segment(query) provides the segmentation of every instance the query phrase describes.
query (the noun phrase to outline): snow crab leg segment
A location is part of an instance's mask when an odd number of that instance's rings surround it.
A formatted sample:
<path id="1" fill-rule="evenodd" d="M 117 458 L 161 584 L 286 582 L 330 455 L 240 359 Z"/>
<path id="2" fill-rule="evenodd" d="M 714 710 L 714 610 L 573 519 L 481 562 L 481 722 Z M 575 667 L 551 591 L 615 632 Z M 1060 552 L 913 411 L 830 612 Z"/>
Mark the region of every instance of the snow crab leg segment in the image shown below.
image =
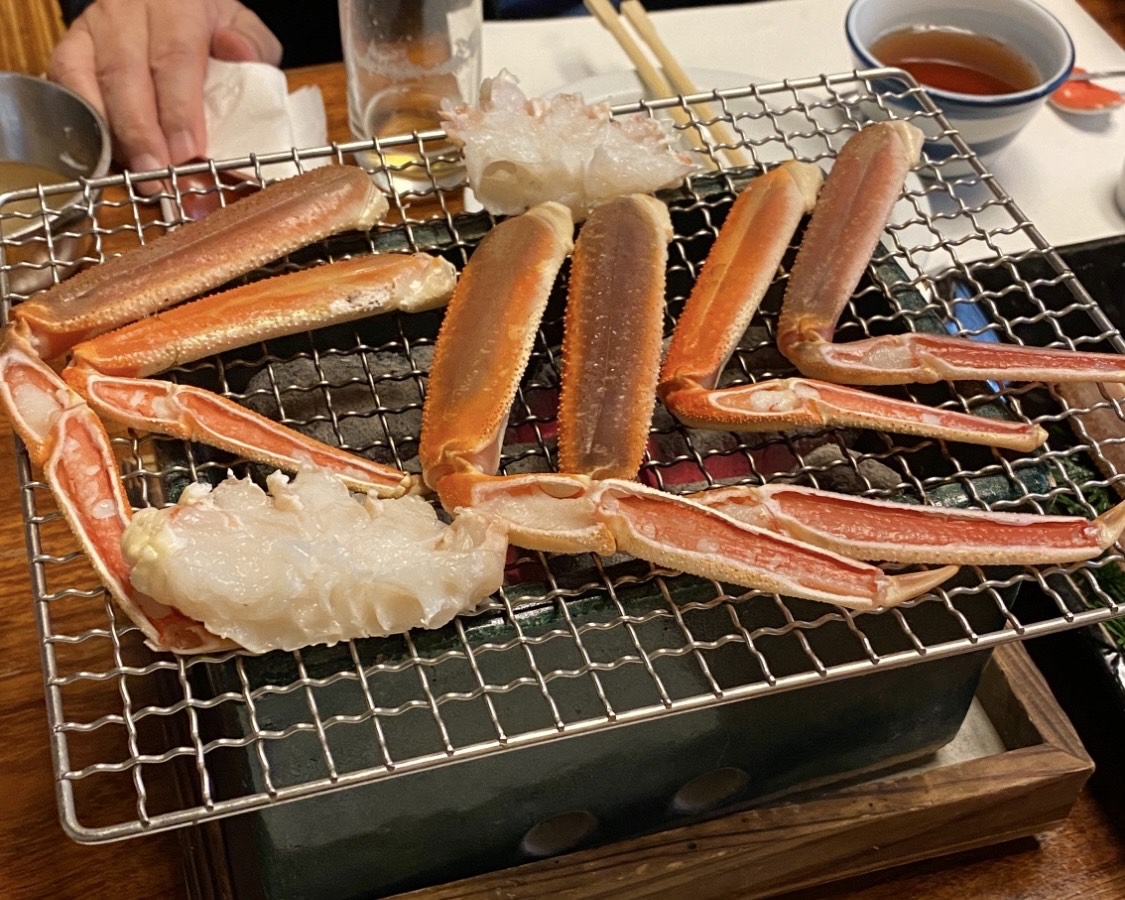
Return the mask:
<path id="1" fill-rule="evenodd" d="M 689 427 L 738 431 L 770 431 L 796 427 L 844 426 L 868 428 L 1029 451 L 1044 441 L 1046 433 L 1036 426 L 941 410 L 808 379 L 786 379 L 715 390 L 721 372 L 778 270 L 790 241 L 803 216 L 814 207 L 822 180 L 819 167 L 788 161 L 752 181 L 736 201 L 710 253 L 674 333 L 661 375 L 659 394 L 670 411 Z"/>
<path id="2" fill-rule="evenodd" d="M 129 427 L 189 441 L 204 443 L 243 457 L 293 472 L 305 466 L 315 465 L 332 471 L 353 489 L 386 497 L 398 496 L 412 489 L 415 480 L 408 474 L 307 437 L 225 398 L 189 385 L 99 375 L 85 368 L 72 368 L 64 371 L 68 382 L 85 397 L 90 406 L 106 417 Z"/>
<path id="3" fill-rule="evenodd" d="M 694 502 L 720 511 L 736 519 L 858 559 L 914 563 L 973 565 L 1026 565 L 1066 563 L 1095 558 L 1118 540 L 1125 528 L 1125 502 L 1092 520 L 1080 517 L 965 510 L 899 503 L 837 494 L 801 486 L 769 485 L 721 488 L 690 495 Z"/>
<path id="4" fill-rule="evenodd" d="M 623 480 L 593 481 L 583 476 L 543 474 L 497 477 L 460 473 L 446 479 L 447 500 L 470 506 L 477 512 L 506 522 L 511 542 L 530 549 L 558 552 L 622 552 L 669 568 L 745 587 L 857 609 L 872 609 L 898 604 L 933 589 L 957 571 L 954 565 L 922 572 L 890 575 L 876 567 L 743 522 L 689 500 Z"/>
<path id="5" fill-rule="evenodd" d="M 314 327 L 331 325 L 397 309 L 417 311 L 446 303 L 457 278 L 452 264 L 427 254 L 360 257 L 257 282 L 163 312 L 77 346 L 63 377 L 101 414 L 134 428 L 204 443 L 291 471 L 311 463 L 332 470 L 352 487 L 386 496 L 400 495 L 412 485 L 412 479 L 400 471 L 320 443 L 211 392 L 184 385 L 139 380 L 145 376 L 249 343 Z"/>
<path id="6" fill-rule="evenodd" d="M 841 344 L 816 344 L 815 363 L 803 358 L 798 366 L 811 376 L 857 385 L 881 385 L 936 382 L 940 380 L 1005 380 L 1062 382 L 1125 382 L 1125 356 L 1120 354 L 1079 352 L 1063 349 L 983 342 L 948 336 L 911 333 L 869 339 Z"/>
<path id="7" fill-rule="evenodd" d="M 674 413 L 684 401 L 698 408 L 708 392 L 716 387 L 722 371 L 776 275 L 800 221 L 814 207 L 822 179 L 821 169 L 813 165 L 788 161 L 751 181 L 734 202 L 679 318 L 660 377 L 659 394 L 665 403 Z"/>
<path id="8" fill-rule="evenodd" d="M 677 394 L 674 411 L 678 419 L 691 428 L 725 428 L 732 431 L 772 431 L 803 427 L 812 428 L 831 426 L 867 428 L 1024 451 L 1031 451 L 1046 439 L 1046 432 L 1036 425 L 938 409 L 825 382 L 793 378 L 710 391 L 682 391 Z"/>
<path id="9" fill-rule="evenodd" d="M 35 349 L 45 359 L 54 359 L 78 341 L 100 334 L 214 288 L 269 261 L 335 233 L 355 229 L 368 230 L 387 212 L 387 201 L 364 170 L 351 166 L 325 166 L 271 185 L 197 221 L 190 222 L 142 246 L 86 270 L 12 310 L 12 319 L 28 324 Z"/>
<path id="10" fill-rule="evenodd" d="M 562 348 L 566 366 L 559 402 L 559 468 L 566 472 L 582 473 L 596 479 L 635 477 L 642 461 L 655 402 L 655 391 L 660 363 L 668 243 L 673 233 L 667 206 L 649 195 L 624 196 L 595 208 L 584 223 L 573 251 Z"/>
<path id="11" fill-rule="evenodd" d="M 379 254 L 357 257 L 260 280 L 145 318 L 73 347 L 71 366 L 88 368 L 102 374 L 141 378 L 258 341 L 264 341 L 320 327 L 325 327 L 395 311 L 417 312 L 446 304 L 456 283 L 456 267 L 440 258 L 421 252 L 416 254 Z"/>
<path id="12" fill-rule="evenodd" d="M 535 473 L 523 475 L 497 476 L 467 470 L 447 475 L 441 482 L 441 499 L 447 510 L 470 509 L 504 525 L 510 543 L 525 549 L 561 553 L 593 552 L 605 556 L 613 554 L 617 548 L 613 534 L 595 517 L 595 507 L 591 497 L 596 484 L 586 476 L 560 473 Z"/>
<path id="13" fill-rule="evenodd" d="M 479 244 L 461 275 L 442 323 L 429 377 L 420 438 L 419 455 L 425 482 L 440 493 L 440 481 L 451 472 L 472 470 L 494 472 L 499 464 L 500 446 L 511 407 L 559 268 L 572 248 L 573 222 L 568 208 L 550 201 L 497 225 Z"/>
<path id="14" fill-rule="evenodd" d="M 834 377 L 834 371 L 820 362 L 819 350 L 833 341 L 837 321 L 866 269 L 908 174 L 919 158 L 923 140 L 920 130 L 906 122 L 895 121 L 870 125 L 853 135 L 840 151 L 823 186 L 790 273 L 778 325 L 777 342 L 779 348 L 806 376 L 848 382 L 848 376 Z"/>
<path id="15" fill-rule="evenodd" d="M 64 517 L 112 597 L 155 648 L 200 652 L 222 649 L 231 645 L 206 631 L 200 623 L 133 590 L 129 578 L 130 569 L 121 552 L 121 537 L 132 516 L 131 507 L 115 474 L 117 467 L 108 436 L 92 410 L 39 358 L 25 338 L 13 329 L 6 331 L 0 355 L 0 397 L 36 465 L 41 467 Z"/>
<path id="16" fill-rule="evenodd" d="M 909 172 L 918 159 L 922 142 L 921 132 L 906 122 L 890 122 L 867 126 L 844 145 L 824 185 L 792 269 L 780 316 L 777 339 L 779 349 L 808 377 L 855 385 L 931 383 L 941 380 L 1013 380 L 1059 382 L 1102 381 L 1125 382 L 1125 356 L 977 342 L 961 338 L 916 333 L 873 338 L 842 344 L 832 344 L 838 319 L 861 278 Z"/>

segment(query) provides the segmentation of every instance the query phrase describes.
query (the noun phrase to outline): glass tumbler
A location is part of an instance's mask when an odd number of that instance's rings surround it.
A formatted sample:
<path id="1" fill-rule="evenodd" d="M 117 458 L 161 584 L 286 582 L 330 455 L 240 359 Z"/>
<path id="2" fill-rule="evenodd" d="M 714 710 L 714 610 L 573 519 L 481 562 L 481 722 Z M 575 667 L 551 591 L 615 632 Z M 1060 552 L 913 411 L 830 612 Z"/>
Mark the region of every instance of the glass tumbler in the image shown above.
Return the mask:
<path id="1" fill-rule="evenodd" d="M 439 111 L 442 101 L 475 103 L 481 80 L 481 46 L 482 0 L 338 0 L 347 92 L 350 130 L 357 139 L 384 138 L 441 128 Z M 423 153 L 417 141 L 385 150 L 381 159 L 372 153 L 374 165 L 385 163 L 395 176 L 432 179 L 454 163 L 450 146 L 428 140 Z"/>

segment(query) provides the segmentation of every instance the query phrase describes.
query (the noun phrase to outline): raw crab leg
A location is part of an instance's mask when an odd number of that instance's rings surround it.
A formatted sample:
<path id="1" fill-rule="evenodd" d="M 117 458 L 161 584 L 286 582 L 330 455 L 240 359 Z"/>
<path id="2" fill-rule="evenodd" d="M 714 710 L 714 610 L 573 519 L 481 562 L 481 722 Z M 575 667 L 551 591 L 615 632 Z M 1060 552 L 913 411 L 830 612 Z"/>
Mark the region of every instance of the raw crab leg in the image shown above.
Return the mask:
<path id="1" fill-rule="evenodd" d="M 539 319 L 527 320 L 523 297 L 508 280 L 509 262 L 482 244 L 464 272 L 447 314 L 435 357 L 423 431 L 423 472 L 449 511 L 468 507 L 506 525 L 510 541 L 525 548 L 558 552 L 627 553 L 664 566 L 749 587 L 864 609 L 902 602 L 947 580 L 956 568 L 890 576 L 874 567 L 741 522 L 674 496 L 619 479 L 595 479 L 586 474 L 494 476 L 495 464 L 479 448 L 497 432 L 482 423 L 505 417 L 522 367 L 505 366 L 505 391 L 492 384 L 487 417 L 478 405 L 469 416 L 450 404 L 456 378 L 462 392 L 490 394 L 486 387 L 472 389 L 477 368 L 465 325 L 483 317 L 511 323 L 508 350 L 491 344 L 488 359 L 518 357 L 516 344 L 530 343 Z M 560 419 L 579 417 L 581 422 L 559 422 L 572 446 L 565 453 L 570 464 L 590 463 L 596 472 L 635 470 L 640 458 L 612 460 L 612 453 L 633 454 L 633 435 L 596 437 L 613 430 L 647 432 L 661 331 L 651 320 L 661 311 L 666 256 L 648 249 L 632 260 L 639 241 L 671 236 L 666 222 L 644 197 L 629 197 L 594 209 L 576 244 L 567 314 L 577 311 L 577 328 L 568 321 L 565 342 L 579 353 L 566 359 Z M 620 278 L 630 285 L 625 293 L 645 306 L 626 321 L 642 323 L 624 330 L 595 327 L 591 323 L 620 321 Z M 611 362 L 590 359 L 598 354 L 642 361 L 637 390 L 629 386 L 628 372 L 613 373 L 626 383 L 614 385 Z M 530 262 L 536 270 L 543 258 L 554 261 L 557 247 L 548 242 Z M 534 233 L 539 224 L 508 220 L 516 234 Z M 602 408 L 591 416 L 578 408 L 582 399 Z M 444 454 L 425 444 L 440 437 Z M 608 427 L 589 427 L 603 415 Z M 491 300 L 499 309 L 475 309 Z M 614 260 L 624 271 L 612 271 Z"/>
<path id="2" fill-rule="evenodd" d="M 537 331 L 559 269 L 572 248 L 573 221 L 567 207 L 551 201 L 534 207 L 524 214 L 501 222 L 481 241 L 459 279 L 443 319 L 430 372 L 419 447 L 423 478 L 434 490 L 448 473 L 467 470 L 495 472 L 509 412 L 530 355 Z"/>
<path id="3" fill-rule="evenodd" d="M 1091 521 L 1083 517 L 993 512 L 906 504 L 842 495 L 794 485 L 768 485 L 759 487 L 731 487 L 714 489 L 691 495 L 693 502 L 722 512 L 735 519 L 858 559 L 914 563 L 1031 565 L 1071 562 L 1094 558 L 1117 541 L 1125 529 L 1125 501 Z"/>
<path id="4" fill-rule="evenodd" d="M 932 383 L 939 380 L 1125 381 L 1125 356 L 979 342 L 954 337 L 914 334 L 879 337 L 842 344 L 832 343 L 837 322 L 872 256 L 908 172 L 917 162 L 922 144 L 922 133 L 910 123 L 896 121 L 867 126 L 843 146 L 825 183 L 790 274 L 778 326 L 777 345 L 804 375 L 828 381 L 865 385 Z"/>
<path id="5" fill-rule="evenodd" d="M 865 428 L 1026 451 L 1034 449 L 1046 439 L 1046 432 L 1038 426 L 1016 421 L 989 418 L 935 408 L 809 379 L 789 378 L 711 391 L 680 391 L 666 402 L 672 412 L 686 425 L 699 428 L 722 428 L 732 431 L 781 431 L 799 427 L 843 426 Z"/>
<path id="6" fill-rule="evenodd" d="M 649 195 L 628 195 L 594 208 L 581 230 L 573 255 L 562 348 L 565 365 L 582 376 L 564 378 L 559 400 L 559 466 L 562 471 L 581 472 L 593 478 L 634 478 L 642 461 L 655 402 L 655 390 L 660 363 L 668 243 L 674 235 L 667 206 Z"/>
<path id="7" fill-rule="evenodd" d="M 771 284 L 802 218 L 814 208 L 823 177 L 820 168 L 814 165 L 789 161 L 751 180 L 733 204 L 682 311 L 661 372 L 660 392 L 666 403 L 680 391 L 695 393 L 701 387 L 714 388 L 732 353 Z"/>
<path id="8" fill-rule="evenodd" d="M 542 474 L 492 477 L 471 472 L 447 476 L 442 485 L 444 502 L 470 508 L 507 524 L 510 541 L 522 547 L 554 552 L 626 553 L 662 566 L 751 588 L 858 609 L 872 609 L 898 604 L 935 588 L 956 572 L 956 566 L 888 576 L 882 569 L 737 520 L 688 500 L 629 481 L 610 479 L 596 482 L 583 476 Z"/>
<path id="9" fill-rule="evenodd" d="M 97 407 L 139 427 L 198 438 L 294 469 L 311 461 L 347 473 L 354 484 L 400 493 L 410 478 L 290 434 L 269 421 L 195 389 L 146 383 L 139 376 L 254 340 L 397 309 L 419 310 L 447 300 L 456 276 L 451 265 L 427 255 L 365 258 L 259 282 L 159 316 L 164 307 L 222 283 L 263 261 L 342 228 L 369 227 L 387 206 L 363 171 L 338 171 L 284 183 L 170 235 L 20 307 L 0 336 L 0 397 L 38 466 L 43 468 L 67 521 L 113 598 L 157 650 L 201 652 L 234 646 L 175 608 L 153 599 L 134 587 L 121 545 L 135 524 L 108 437 L 89 402 L 55 374 L 42 358 L 63 354 L 71 341 L 103 335 L 135 316 L 151 315 L 142 324 L 84 343 L 64 373 L 80 391 L 89 391 Z M 441 524 L 420 498 L 404 498 L 394 503 L 420 502 L 430 516 L 388 516 L 391 529 L 409 519 L 409 538 L 435 554 L 439 573 L 434 591 L 406 589 L 389 602 L 429 604 L 435 598 L 465 607 L 479 598 L 480 584 L 500 581 L 506 540 L 498 529 L 467 514 L 451 527 Z M 145 561 L 151 551 L 173 567 L 184 565 L 175 534 L 169 541 L 133 544 Z M 226 599 L 237 607 L 248 600 L 240 593 Z M 299 611 L 290 615 L 299 628 L 306 626 Z M 209 537 L 222 541 L 222 526 Z"/>
<path id="10" fill-rule="evenodd" d="M 112 597 L 154 645 L 182 651 L 203 652 L 233 646 L 206 631 L 201 624 L 131 588 L 128 566 L 121 555 L 121 537 L 131 517 L 131 508 L 117 476 L 117 462 L 103 426 L 81 397 L 68 388 L 40 358 L 16 330 L 6 330 L 0 352 L 0 398 L 10 413 L 13 426 L 26 445 L 34 463 L 42 469 L 67 522 Z"/>
<path id="11" fill-rule="evenodd" d="M 45 359 L 54 359 L 79 341 L 110 330 L 217 287 L 235 277 L 308 244 L 341 231 L 371 228 L 387 212 L 388 202 L 363 169 L 349 166 L 325 166 L 271 185 L 197 221 L 190 222 L 138 248 L 82 272 L 12 310 L 12 320 L 27 323 L 35 351 Z"/>
<path id="12" fill-rule="evenodd" d="M 1037 426 L 928 407 L 833 384 L 798 378 L 769 381 L 717 389 L 718 379 L 777 272 L 790 241 L 803 216 L 814 208 L 821 182 L 820 169 L 808 164 L 788 162 L 753 180 L 735 202 L 687 302 L 672 339 L 661 374 L 659 393 L 669 410 L 688 426 L 736 431 L 756 431 L 834 425 L 868 428 L 1025 450 L 1038 446 L 1046 436 Z M 866 258 L 856 255 L 855 259 L 866 265 Z"/>
<path id="13" fill-rule="evenodd" d="M 311 439 L 211 392 L 186 385 L 140 379 L 148 375 L 259 340 L 353 320 L 397 309 L 414 312 L 445 304 L 456 282 L 456 271 L 450 263 L 427 254 L 388 254 L 362 257 L 266 279 L 162 312 L 76 346 L 63 377 L 101 414 L 132 427 L 205 443 L 291 471 L 309 463 L 331 469 L 353 487 L 387 496 L 403 493 L 413 482 L 407 474 Z"/>

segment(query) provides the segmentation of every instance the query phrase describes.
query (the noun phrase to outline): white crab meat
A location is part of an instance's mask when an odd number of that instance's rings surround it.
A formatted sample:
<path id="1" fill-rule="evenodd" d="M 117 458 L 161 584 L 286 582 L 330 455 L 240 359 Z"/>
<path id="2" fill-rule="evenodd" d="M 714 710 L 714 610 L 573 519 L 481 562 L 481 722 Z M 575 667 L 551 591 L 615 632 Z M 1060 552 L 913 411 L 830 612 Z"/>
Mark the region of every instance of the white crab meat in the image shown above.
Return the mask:
<path id="1" fill-rule="evenodd" d="M 560 94 L 548 99 L 528 99 L 507 70 L 483 82 L 479 106 L 447 106 L 442 111 L 443 124 L 450 139 L 463 146 L 467 177 L 477 199 L 489 212 L 498 215 L 516 214 L 544 201 L 555 200 L 568 206 L 578 220 L 602 202 L 624 194 L 646 193 L 677 186 L 697 167 L 692 154 L 678 151 L 664 122 L 643 114 L 612 117 L 609 103 L 587 104 L 580 94 Z"/>
<path id="2" fill-rule="evenodd" d="M 134 588 L 204 623 L 208 630 L 255 652 L 401 633 L 413 628 L 440 628 L 460 613 L 472 609 L 501 586 L 507 545 L 504 529 L 467 510 L 448 526 L 439 519 L 431 505 L 415 495 L 391 500 L 353 498 L 340 480 L 323 470 L 305 469 L 292 481 L 278 471 L 267 479 L 269 495 L 249 480 L 229 479 L 213 489 L 201 484 L 189 486 L 175 507 L 139 510 L 121 538 Z"/>

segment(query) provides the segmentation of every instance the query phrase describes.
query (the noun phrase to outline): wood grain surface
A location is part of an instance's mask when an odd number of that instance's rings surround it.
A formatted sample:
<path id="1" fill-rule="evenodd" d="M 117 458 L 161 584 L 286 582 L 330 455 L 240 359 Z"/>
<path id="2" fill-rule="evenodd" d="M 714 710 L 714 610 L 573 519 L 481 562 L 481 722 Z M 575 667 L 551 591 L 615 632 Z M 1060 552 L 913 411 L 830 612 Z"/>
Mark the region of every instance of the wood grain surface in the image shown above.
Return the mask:
<path id="1" fill-rule="evenodd" d="M 108 898 L 127 900 L 187 897 L 180 839 L 192 834 L 162 833 L 106 845 L 86 846 L 71 842 L 59 825 L 50 758 L 42 679 L 10 427 L 5 420 L 0 422 L 0 592 L 4 599 L 6 620 L 0 639 L 0 898 Z M 1108 900 L 1125 897 L 1125 825 L 1119 813 L 1114 819 L 1093 793 L 1085 789 L 1064 826 L 1042 837 L 881 873 L 800 895 L 800 899 L 897 900 L 903 897 L 924 897 L 930 900 L 960 900 L 967 897 L 1030 900 Z M 323 89 L 333 139 L 348 140 L 342 69 L 335 65 L 290 72 L 291 85 L 319 84 Z M 1124 4 L 1117 0 L 1083 0 L 1083 5 L 1121 35 Z M 557 883 L 552 890 L 560 896 L 582 896 Z M 708 877 L 703 867 L 696 874 L 700 880 Z"/>
<path id="2" fill-rule="evenodd" d="M 36 75 L 45 73 L 52 49 L 64 29 L 59 3 L 55 0 L 0 0 L 0 71 L 17 71 Z"/>

